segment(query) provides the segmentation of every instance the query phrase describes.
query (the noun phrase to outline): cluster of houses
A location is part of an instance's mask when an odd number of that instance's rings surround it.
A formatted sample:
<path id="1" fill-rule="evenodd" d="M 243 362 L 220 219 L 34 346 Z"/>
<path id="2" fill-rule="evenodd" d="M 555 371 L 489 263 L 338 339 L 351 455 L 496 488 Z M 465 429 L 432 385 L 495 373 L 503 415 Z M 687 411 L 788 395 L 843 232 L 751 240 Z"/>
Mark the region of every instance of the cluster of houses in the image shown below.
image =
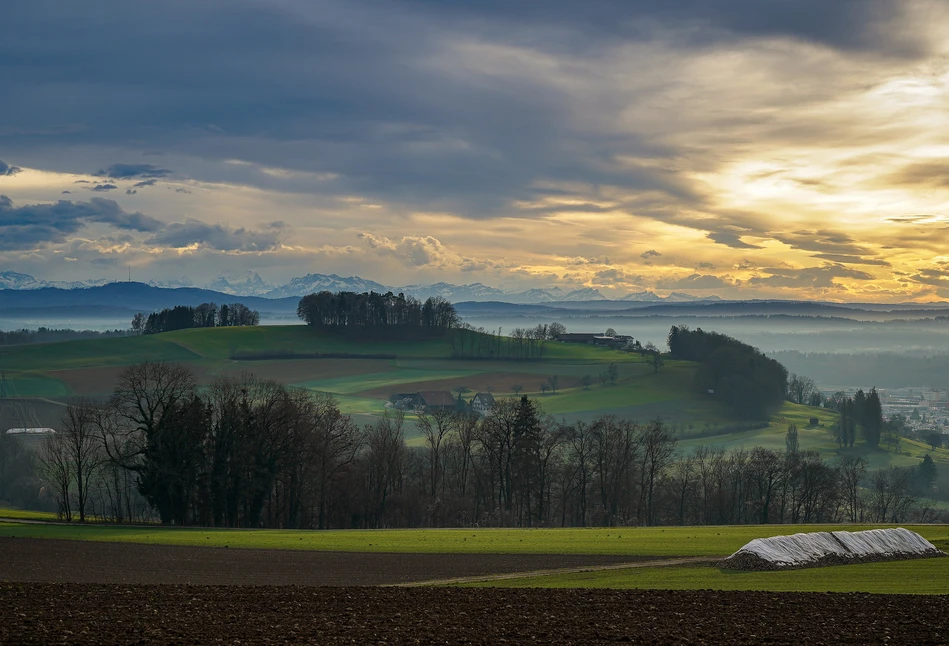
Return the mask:
<path id="1" fill-rule="evenodd" d="M 437 411 L 444 411 L 471 412 L 483 417 L 490 416 L 495 403 L 495 397 L 490 392 L 477 392 L 470 400 L 466 400 L 459 391 L 457 396 L 448 391 L 420 391 L 413 393 L 401 393 L 392 395 L 385 406 L 403 410 L 430 413 Z"/>

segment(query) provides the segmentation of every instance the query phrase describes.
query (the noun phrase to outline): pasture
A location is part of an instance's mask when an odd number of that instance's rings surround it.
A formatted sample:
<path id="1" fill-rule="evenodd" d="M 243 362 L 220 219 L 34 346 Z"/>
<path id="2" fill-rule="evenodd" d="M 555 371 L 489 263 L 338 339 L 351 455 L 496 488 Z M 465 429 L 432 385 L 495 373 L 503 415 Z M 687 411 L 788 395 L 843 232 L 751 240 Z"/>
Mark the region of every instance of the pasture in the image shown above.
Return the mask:
<path id="1" fill-rule="evenodd" d="M 725 557 L 753 539 L 808 531 L 863 530 L 881 526 L 837 525 L 753 525 L 717 526 L 513 529 L 509 528 L 354 530 L 261 530 L 163 527 L 119 527 L 103 525 L 24 525 L 8 524 L 0 529 L 0 537 L 12 537 L 190 546 L 321 551 L 466 554 L 563 554 L 624 555 L 632 557 Z M 949 549 L 949 525 L 905 525 L 907 529 L 917 532 L 941 549 Z M 7 514 L 0 509 L 0 519 Z"/>
<path id="2" fill-rule="evenodd" d="M 0 509 L 0 518 L 13 516 L 9 522 L 0 522 L 0 541 L 19 539 L 18 546 L 47 544 L 68 559 L 68 542 L 103 545 L 89 553 L 103 553 L 104 544 L 116 544 L 115 551 L 134 561 L 136 549 L 166 550 L 162 556 L 176 562 L 176 550 L 211 548 L 238 550 L 232 557 L 242 559 L 253 550 L 292 563 L 292 552 L 306 552 L 301 558 L 353 562 L 351 557 L 332 556 L 349 553 L 415 563 L 412 580 L 465 586 L 749 591 L 949 594 L 949 558 L 942 558 L 876 563 L 776 572 L 738 572 L 719 569 L 713 562 L 737 550 L 751 539 L 798 532 L 866 529 L 870 526 L 744 526 L 554 529 L 449 529 L 308 531 L 304 530 L 239 530 L 196 528 L 90 526 L 17 523 L 12 512 Z M 944 550 L 949 549 L 949 525 L 906 526 Z M 216 550 L 182 560 L 216 562 Z M 683 565 L 661 565 L 666 559 L 690 559 L 700 561 Z M 346 584 L 346 567 L 339 566 L 334 584 Z M 438 564 L 427 577 L 425 563 Z M 450 567 L 453 557 L 459 565 L 456 575 Z M 535 571 L 523 564 L 536 562 Z M 483 559 L 481 569 L 475 556 Z"/>

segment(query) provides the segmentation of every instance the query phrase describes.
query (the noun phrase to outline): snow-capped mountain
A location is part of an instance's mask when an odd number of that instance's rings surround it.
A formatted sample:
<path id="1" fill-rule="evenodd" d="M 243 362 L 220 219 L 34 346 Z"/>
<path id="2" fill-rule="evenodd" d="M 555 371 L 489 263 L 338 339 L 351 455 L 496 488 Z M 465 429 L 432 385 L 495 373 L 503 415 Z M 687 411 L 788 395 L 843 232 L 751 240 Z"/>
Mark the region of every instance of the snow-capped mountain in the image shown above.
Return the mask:
<path id="1" fill-rule="evenodd" d="M 42 286 L 63 289 L 81 289 L 100 286 L 110 284 L 117 281 L 110 279 L 87 279 L 89 280 L 75 281 L 39 281 L 46 283 Z"/>
<path id="2" fill-rule="evenodd" d="M 24 289 L 36 289 L 44 286 L 40 281 L 29 275 L 9 270 L 0 272 L 0 289 L 11 289 L 15 290 Z"/>
<path id="3" fill-rule="evenodd" d="M 662 302 L 664 299 L 653 292 L 648 290 L 640 292 L 628 294 L 617 300 L 640 302 Z"/>
<path id="4" fill-rule="evenodd" d="M 354 276 L 344 278 L 334 274 L 329 275 L 317 274 L 310 274 L 295 278 L 286 284 L 271 290 L 263 295 L 268 298 L 301 297 L 305 295 L 322 291 L 336 292 L 340 291 L 367 292 L 371 291 L 382 292 L 390 291 L 386 287 L 373 281 Z"/>
<path id="5" fill-rule="evenodd" d="M 37 279 L 30 275 L 8 270 L 0 273 L 0 289 L 21 290 L 32 290 L 50 287 L 64 289 L 77 289 L 100 286 L 114 282 L 110 279 L 94 279 L 79 281 L 47 281 Z"/>
<path id="6" fill-rule="evenodd" d="M 355 276 L 344 277 L 334 274 L 310 274 L 294 278 L 285 284 L 276 286 L 264 280 L 254 270 L 243 273 L 224 274 L 205 286 L 208 290 L 237 296 L 275 298 L 299 297 L 320 291 L 385 292 L 401 293 L 423 300 L 433 296 L 439 296 L 453 303 L 472 301 L 478 302 L 495 301 L 519 304 L 530 304 L 610 300 L 596 288 L 583 288 L 569 291 L 557 286 L 524 290 L 504 290 L 486 285 L 480 282 L 462 285 L 440 282 L 432 284 L 415 284 L 398 287 L 390 287 L 374 281 Z M 13 290 L 32 290 L 48 287 L 75 289 L 93 287 L 115 282 L 109 278 L 77 281 L 49 281 L 37 279 L 27 274 L 8 270 L 0 272 L 0 289 Z M 625 295 L 619 301 L 669 303 L 721 300 L 716 296 L 696 296 L 676 291 L 663 298 L 650 291 L 643 291 Z M 152 287 L 170 288 L 194 287 L 194 283 L 184 276 L 176 280 L 151 280 L 146 283 Z"/>
<path id="7" fill-rule="evenodd" d="M 592 288 L 583 288 L 571 291 L 564 295 L 560 300 L 572 302 L 602 300 L 608 300 L 599 290 Z"/>
<path id="8" fill-rule="evenodd" d="M 651 291 L 645 291 L 641 292 L 628 294 L 617 300 L 636 302 L 664 302 L 669 303 L 703 301 L 713 301 L 722 300 L 717 296 L 697 296 L 680 292 L 673 292 L 665 297 L 659 296 Z"/>
<path id="9" fill-rule="evenodd" d="M 255 271 L 250 271 L 243 274 L 228 274 L 220 276 L 205 287 L 208 289 L 228 294 L 246 296 L 262 296 L 275 289 L 273 284 L 263 280 Z"/>
<path id="10" fill-rule="evenodd" d="M 558 287 L 546 289 L 536 288 L 519 292 L 510 292 L 506 294 L 504 298 L 498 300 L 503 300 L 516 303 L 530 304 L 554 302 L 562 300 L 567 293 Z"/>
<path id="11" fill-rule="evenodd" d="M 412 296 L 423 301 L 430 297 L 439 296 L 451 302 L 478 301 L 491 301 L 500 300 L 505 297 L 505 292 L 499 289 L 487 286 L 481 283 L 468 284 L 460 286 L 442 282 L 429 285 L 409 285 L 392 289 L 393 293 L 403 293 L 408 296 Z"/>
<path id="12" fill-rule="evenodd" d="M 157 287 L 169 289 L 184 288 L 194 287 L 193 281 L 183 275 L 180 279 L 175 279 L 164 281 L 148 280 L 146 284 L 153 287 Z"/>

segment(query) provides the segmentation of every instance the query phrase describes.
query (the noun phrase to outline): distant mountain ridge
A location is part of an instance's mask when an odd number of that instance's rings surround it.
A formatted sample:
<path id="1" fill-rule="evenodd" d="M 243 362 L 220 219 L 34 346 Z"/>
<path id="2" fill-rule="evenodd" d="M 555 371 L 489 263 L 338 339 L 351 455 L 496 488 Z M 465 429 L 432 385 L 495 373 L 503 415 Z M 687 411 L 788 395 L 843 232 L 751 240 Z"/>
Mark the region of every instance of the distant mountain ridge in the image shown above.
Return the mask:
<path id="1" fill-rule="evenodd" d="M 243 273 L 221 275 L 202 288 L 220 294 L 244 297 L 260 297 L 270 299 L 297 298 L 320 291 L 388 292 L 401 293 L 423 300 L 436 295 L 452 302 L 509 302 L 521 304 L 544 303 L 579 303 L 611 300 L 595 288 L 586 287 L 568 291 L 556 286 L 523 290 L 505 290 L 478 282 L 459 286 L 446 282 L 389 286 L 357 276 L 342 277 L 336 274 L 310 274 L 292 279 L 285 284 L 277 286 L 264 280 L 254 270 Z M 68 290 L 95 287 L 122 281 L 103 279 L 76 281 L 43 281 L 29 275 L 13 271 L 0 272 L 0 290 L 32 290 L 51 288 Z M 628 294 L 617 300 L 647 303 L 710 301 L 722 300 L 716 296 L 704 297 L 675 292 L 666 297 L 661 297 L 650 291 Z M 199 289 L 186 276 L 176 280 L 160 281 L 151 280 L 144 283 L 150 286 L 168 289 L 191 288 Z"/>
<path id="2" fill-rule="evenodd" d="M 0 272 L 0 289 L 19 290 L 29 290 L 50 287 L 64 289 L 76 289 L 101 286 L 115 281 L 107 279 L 97 279 L 81 281 L 46 281 L 37 279 L 30 275 L 9 270 Z"/>
<path id="3" fill-rule="evenodd" d="M 377 282 L 354 276 L 346 277 L 341 277 L 335 274 L 326 275 L 320 274 L 308 274 L 304 276 L 294 278 L 285 285 L 275 288 L 263 295 L 268 298 L 301 297 L 305 295 L 322 291 L 336 292 L 341 291 L 368 292 L 372 291 L 379 292 L 389 291 L 386 287 Z"/>

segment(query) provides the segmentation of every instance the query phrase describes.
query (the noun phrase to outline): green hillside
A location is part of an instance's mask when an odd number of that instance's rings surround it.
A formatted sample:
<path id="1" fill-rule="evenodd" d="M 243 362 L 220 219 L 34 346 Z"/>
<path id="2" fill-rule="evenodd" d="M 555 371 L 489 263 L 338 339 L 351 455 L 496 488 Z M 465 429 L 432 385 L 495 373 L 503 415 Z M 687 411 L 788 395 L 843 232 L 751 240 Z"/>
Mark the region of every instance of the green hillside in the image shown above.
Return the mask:
<path id="1" fill-rule="evenodd" d="M 933 449 L 928 445 L 901 437 L 899 449 L 888 450 L 882 445 L 876 449 L 868 448 L 859 435 L 853 448 L 839 448 L 834 440 L 832 429 L 838 418 L 838 412 L 786 402 L 780 412 L 772 418 L 770 425 L 766 428 L 717 434 L 703 437 L 683 439 L 679 444 L 680 450 L 691 451 L 701 445 L 728 450 L 758 446 L 784 452 L 785 448 L 785 436 L 790 423 L 797 424 L 800 449 L 819 452 L 825 460 L 832 460 L 847 455 L 857 455 L 866 459 L 871 470 L 895 466 L 901 467 L 917 465 L 928 453 L 939 466 L 945 465 L 949 468 L 949 448 Z M 818 425 L 810 425 L 810 419 L 817 417 Z"/>
<path id="2" fill-rule="evenodd" d="M 658 416 L 695 425 L 729 422 L 730 415 L 713 401 L 693 392 L 695 363 L 669 361 L 657 374 L 642 356 L 588 345 L 547 342 L 542 360 L 482 360 L 453 358 L 453 335 L 425 341 L 366 341 L 297 325 L 193 329 L 148 336 L 73 341 L 0 348 L 0 366 L 19 395 L 63 400 L 71 395 L 106 396 L 123 368 L 143 360 L 184 362 L 193 368 L 200 383 L 207 383 L 216 376 L 247 371 L 294 386 L 336 395 L 344 412 L 365 415 L 381 415 L 391 394 L 424 390 L 491 391 L 497 396 L 514 396 L 516 391 L 537 397 L 547 411 L 563 419 L 590 419 L 604 412 L 643 420 Z M 605 386 L 599 376 L 616 363 L 618 378 Z M 544 392 L 543 386 L 554 376 L 558 382 L 557 392 Z M 492 338 L 491 343 L 510 343 Z"/>
<path id="3" fill-rule="evenodd" d="M 381 415 L 391 394 L 431 390 L 491 391 L 496 397 L 515 396 L 515 390 L 535 398 L 547 412 L 564 421 L 587 420 L 604 413 L 644 421 L 659 416 L 676 426 L 683 451 L 704 445 L 726 448 L 762 446 L 782 451 L 788 423 L 797 424 L 801 449 L 818 451 L 829 460 L 848 451 L 866 456 L 872 468 L 915 464 L 928 452 L 941 464 L 949 464 L 949 450 L 937 450 L 903 439 L 899 452 L 871 451 L 861 445 L 842 451 L 837 448 L 830 431 L 838 416 L 835 412 L 787 403 L 766 428 L 734 432 L 744 424 L 716 401 L 694 389 L 696 363 L 668 360 L 657 373 L 642 356 L 583 344 L 548 342 L 542 359 L 533 361 L 453 359 L 451 336 L 425 341 L 364 341 L 297 325 L 193 329 L 155 335 L 1 347 L 0 369 L 20 396 L 62 401 L 72 395 L 107 396 L 123 367 L 145 360 L 182 362 L 193 368 L 200 383 L 207 383 L 217 376 L 250 372 L 294 386 L 335 395 L 343 411 L 360 417 Z M 617 366 L 618 380 L 605 386 L 600 377 L 611 363 Z M 559 385 L 556 393 L 542 388 L 555 375 Z M 235 360 L 234 357 L 267 357 L 255 360 Z"/>

